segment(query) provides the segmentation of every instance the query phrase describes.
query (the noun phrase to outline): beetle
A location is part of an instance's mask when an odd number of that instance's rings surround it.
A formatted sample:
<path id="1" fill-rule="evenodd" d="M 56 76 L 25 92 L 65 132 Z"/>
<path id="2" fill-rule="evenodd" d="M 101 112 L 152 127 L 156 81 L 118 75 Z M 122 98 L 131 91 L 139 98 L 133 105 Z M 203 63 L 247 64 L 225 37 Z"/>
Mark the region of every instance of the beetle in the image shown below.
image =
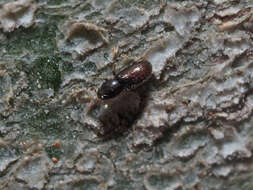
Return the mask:
<path id="1" fill-rule="evenodd" d="M 115 75 L 113 79 L 107 80 L 102 84 L 97 93 L 98 98 L 103 100 L 113 98 L 120 94 L 123 90 L 130 90 L 134 89 L 138 87 L 144 83 L 149 80 L 152 74 L 152 66 L 149 61 L 145 60 L 141 60 L 134 63 L 130 66 L 124 69 L 117 74 Z"/>

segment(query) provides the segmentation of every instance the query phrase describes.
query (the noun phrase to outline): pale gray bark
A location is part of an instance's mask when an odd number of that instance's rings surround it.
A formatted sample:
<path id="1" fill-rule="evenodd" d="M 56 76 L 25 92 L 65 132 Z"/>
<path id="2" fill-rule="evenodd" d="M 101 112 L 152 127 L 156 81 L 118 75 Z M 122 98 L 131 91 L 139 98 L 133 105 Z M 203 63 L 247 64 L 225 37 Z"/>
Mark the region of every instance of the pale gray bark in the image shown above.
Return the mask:
<path id="1" fill-rule="evenodd" d="M 160 189 L 205 190 L 238 189 L 249 190 L 253 189 L 253 166 L 252 162 L 253 124 L 252 116 L 253 106 L 253 2 L 249 0 L 195 0 L 191 1 L 177 0 L 48 0 L 31 0 L 9 1 L 0 1 L 0 189 L 64 189 L 68 190 L 83 189 L 87 190 L 102 189 L 155 190 Z M 135 90 L 123 92 L 115 98 L 105 101 L 97 100 L 96 91 L 101 85 L 104 78 L 112 78 L 113 65 L 116 65 L 116 72 L 141 58 L 149 61 L 153 68 L 153 75 L 150 80 Z"/>

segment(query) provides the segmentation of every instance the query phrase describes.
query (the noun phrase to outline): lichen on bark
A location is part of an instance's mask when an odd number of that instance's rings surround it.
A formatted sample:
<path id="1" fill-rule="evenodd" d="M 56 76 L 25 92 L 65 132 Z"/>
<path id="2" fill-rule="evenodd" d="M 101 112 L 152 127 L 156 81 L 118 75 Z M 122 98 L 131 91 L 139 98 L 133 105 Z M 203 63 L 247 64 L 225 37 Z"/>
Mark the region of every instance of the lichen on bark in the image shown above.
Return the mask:
<path id="1" fill-rule="evenodd" d="M 253 4 L 251 0 L 208 0 L 191 1 L 181 0 L 86 0 L 25 0 L 13 1 L 1 0 L 0 6 L 0 189 L 106 189 L 110 190 L 119 189 L 178 189 L 241 189 L 248 190 L 253 188 L 252 140 L 253 132 L 252 121 L 253 103 L 253 33 Z M 116 73 L 138 59 L 147 59 L 153 66 L 153 75 L 147 83 L 132 91 L 125 91 L 115 98 L 104 101 L 98 100 L 96 92 L 105 78 L 113 78 L 112 71 L 116 65 Z"/>

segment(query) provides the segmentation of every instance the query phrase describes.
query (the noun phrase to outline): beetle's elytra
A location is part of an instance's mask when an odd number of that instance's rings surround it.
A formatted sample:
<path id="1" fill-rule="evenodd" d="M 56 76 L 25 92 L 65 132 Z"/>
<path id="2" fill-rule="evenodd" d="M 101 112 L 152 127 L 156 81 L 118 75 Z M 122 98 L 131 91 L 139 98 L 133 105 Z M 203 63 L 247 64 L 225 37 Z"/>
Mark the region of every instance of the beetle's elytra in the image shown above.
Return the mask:
<path id="1" fill-rule="evenodd" d="M 141 60 L 143 61 L 137 62 L 119 72 L 120 73 L 116 74 L 115 78 L 110 80 L 105 81 L 99 89 L 97 94 L 98 98 L 103 99 L 101 100 L 113 98 L 114 97 L 121 93 L 124 89 L 133 89 L 141 85 L 149 79 L 152 73 L 152 68 L 151 63 L 146 60 Z"/>

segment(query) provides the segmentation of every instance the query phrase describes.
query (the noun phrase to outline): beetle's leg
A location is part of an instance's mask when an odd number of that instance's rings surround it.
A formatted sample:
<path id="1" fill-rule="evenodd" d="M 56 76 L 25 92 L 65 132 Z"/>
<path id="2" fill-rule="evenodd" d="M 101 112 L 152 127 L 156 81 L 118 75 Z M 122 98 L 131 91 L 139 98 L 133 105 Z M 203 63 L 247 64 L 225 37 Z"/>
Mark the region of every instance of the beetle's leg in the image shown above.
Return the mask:
<path id="1" fill-rule="evenodd" d="M 88 115 L 96 104 L 100 102 L 100 100 L 96 98 L 97 99 L 93 99 L 89 104 L 87 109 L 87 113 L 86 111 L 87 115 Z"/>
<path id="2" fill-rule="evenodd" d="M 96 105 L 99 103 L 101 103 L 101 100 L 96 97 L 95 98 L 93 94 L 92 96 L 89 92 L 86 92 L 86 96 L 85 94 L 84 98 L 86 101 L 87 105 L 86 114 L 88 115 L 94 107 Z"/>
<path id="3" fill-rule="evenodd" d="M 116 75 L 116 62 L 113 62 L 112 65 L 112 73 L 115 78 Z"/>

